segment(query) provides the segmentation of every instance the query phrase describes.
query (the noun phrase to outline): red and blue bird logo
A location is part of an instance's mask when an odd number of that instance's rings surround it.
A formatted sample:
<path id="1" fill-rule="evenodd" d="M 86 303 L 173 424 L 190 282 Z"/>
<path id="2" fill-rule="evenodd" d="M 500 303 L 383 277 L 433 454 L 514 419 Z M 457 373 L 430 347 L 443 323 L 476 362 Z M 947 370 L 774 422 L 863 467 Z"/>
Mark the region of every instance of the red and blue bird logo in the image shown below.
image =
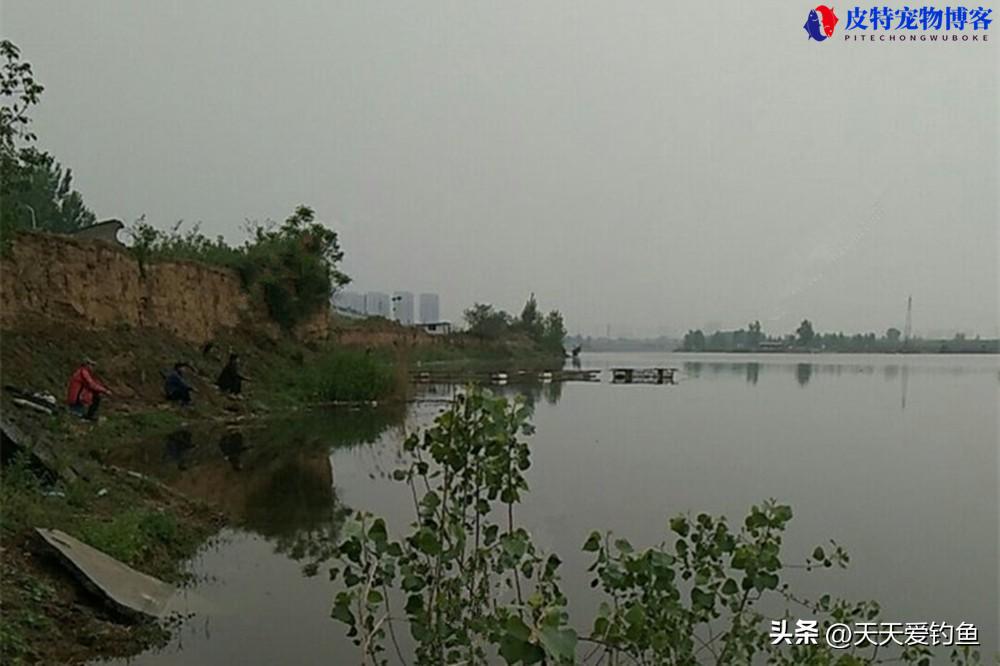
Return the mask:
<path id="1" fill-rule="evenodd" d="M 832 36 L 836 25 L 839 20 L 834 12 L 833 8 L 823 5 L 819 5 L 814 9 L 809 11 L 805 25 L 803 26 L 807 33 L 809 39 L 821 42 Z"/>

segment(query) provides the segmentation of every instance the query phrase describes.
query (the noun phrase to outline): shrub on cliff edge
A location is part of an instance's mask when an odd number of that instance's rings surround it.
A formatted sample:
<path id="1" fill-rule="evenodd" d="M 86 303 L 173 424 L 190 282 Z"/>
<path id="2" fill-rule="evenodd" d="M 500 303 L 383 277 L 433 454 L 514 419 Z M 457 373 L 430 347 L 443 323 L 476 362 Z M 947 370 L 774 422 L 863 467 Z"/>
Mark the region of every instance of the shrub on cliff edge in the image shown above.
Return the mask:
<path id="1" fill-rule="evenodd" d="M 247 227 L 251 237 L 240 247 L 231 247 L 221 236 L 213 240 L 202 234 L 197 225 L 182 234 L 179 223 L 166 232 L 157 229 L 143 220 L 138 221 L 129 230 L 132 240 L 131 250 L 143 269 L 149 262 L 159 260 L 191 260 L 233 269 L 239 273 L 246 289 L 263 300 L 272 319 L 288 330 L 326 304 L 335 289 L 349 282 L 350 278 L 337 268 L 344 255 L 339 246 L 338 234 L 315 220 L 315 212 L 310 208 L 301 204 L 281 225 L 252 223 Z"/>

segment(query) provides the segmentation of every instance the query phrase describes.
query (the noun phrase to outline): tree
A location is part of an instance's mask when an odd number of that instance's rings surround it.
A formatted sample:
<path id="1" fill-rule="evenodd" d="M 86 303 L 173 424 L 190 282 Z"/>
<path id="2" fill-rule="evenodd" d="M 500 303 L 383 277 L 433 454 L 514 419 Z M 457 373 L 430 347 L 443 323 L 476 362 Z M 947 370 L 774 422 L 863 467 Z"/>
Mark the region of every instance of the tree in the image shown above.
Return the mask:
<path id="1" fill-rule="evenodd" d="M 901 332 L 898 328 L 890 327 L 886 332 L 885 336 L 888 341 L 892 343 L 898 343 L 901 337 Z"/>
<path id="2" fill-rule="evenodd" d="M 705 335 L 700 329 L 698 330 L 689 331 L 684 336 L 682 349 L 685 351 L 704 351 L 706 344 Z"/>
<path id="3" fill-rule="evenodd" d="M 762 340 L 763 339 L 761 323 L 757 320 L 756 320 L 748 325 L 748 343 L 751 348 L 757 348 Z"/>
<path id="4" fill-rule="evenodd" d="M 808 319 L 804 319 L 796 331 L 800 343 L 804 346 L 809 346 L 815 336 L 815 334 L 812 323 Z"/>
<path id="5" fill-rule="evenodd" d="M 464 318 L 468 326 L 469 333 L 480 338 L 494 340 L 499 338 L 509 329 L 511 322 L 510 315 L 502 310 L 498 310 L 489 304 L 475 303 L 472 307 L 464 311 Z"/>
<path id="6" fill-rule="evenodd" d="M 7 224 L 8 228 L 33 228 L 37 224 L 37 228 L 60 233 L 68 233 L 97 222 L 94 213 L 85 205 L 81 194 L 72 188 L 72 170 L 65 169 L 49 154 L 38 154 L 32 163 L 27 164 L 21 175 L 22 180 L 18 190 L 11 195 L 10 210 L 5 210 L 4 217 L 11 219 Z"/>
<path id="7" fill-rule="evenodd" d="M 519 319 L 518 326 L 530 337 L 536 341 L 541 341 L 545 332 L 543 317 L 539 311 L 536 299 L 534 293 L 531 293 L 523 308 Z"/>
<path id="8" fill-rule="evenodd" d="M 37 137 L 29 128 L 30 123 L 29 110 L 38 103 L 44 87 L 35 80 L 30 64 L 21 60 L 19 48 L 8 40 L 1 40 L 0 45 L 0 94 L 4 102 L 0 110 L 0 228 L 4 234 L 11 230 L 35 227 L 60 232 L 67 232 L 93 223 L 96 217 L 87 209 L 79 192 L 71 189 L 72 175 L 69 169 L 64 171 L 51 155 L 38 151 L 33 145 Z"/>
<path id="9" fill-rule="evenodd" d="M 14 216 L 20 204 L 16 198 L 27 186 L 32 167 L 37 161 L 39 154 L 32 146 L 36 138 L 29 128 L 31 121 L 28 112 L 31 107 L 37 104 L 44 87 L 35 82 L 30 63 L 20 61 L 20 49 L 8 40 L 1 40 L 0 45 L 0 56 L 3 60 L 0 70 L 0 93 L 3 103 L 0 107 L 0 223 L 5 231 L 14 226 Z"/>
<path id="10" fill-rule="evenodd" d="M 280 227 L 258 226 L 253 228 L 254 236 L 243 248 L 239 269 L 246 284 L 257 283 L 262 286 L 265 299 L 273 318 L 288 329 L 327 304 L 335 289 L 350 282 L 350 277 L 337 268 L 343 257 L 337 233 L 316 220 L 313 208 L 300 204 Z"/>
<path id="11" fill-rule="evenodd" d="M 546 315 L 543 326 L 544 330 L 542 338 L 542 344 L 546 349 L 559 350 L 563 349 L 563 342 L 566 335 L 566 331 L 563 318 L 561 314 L 558 310 L 552 310 Z"/>

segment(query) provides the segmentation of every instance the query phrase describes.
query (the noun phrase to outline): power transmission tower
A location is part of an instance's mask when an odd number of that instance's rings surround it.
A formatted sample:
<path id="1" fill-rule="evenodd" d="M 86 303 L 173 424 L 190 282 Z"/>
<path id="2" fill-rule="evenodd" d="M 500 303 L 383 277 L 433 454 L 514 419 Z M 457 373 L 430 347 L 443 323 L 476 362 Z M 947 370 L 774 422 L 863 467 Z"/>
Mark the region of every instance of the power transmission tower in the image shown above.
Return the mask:
<path id="1" fill-rule="evenodd" d="M 904 333 L 904 344 L 908 344 L 910 342 L 912 335 L 912 295 L 908 296 L 907 309 Z"/>

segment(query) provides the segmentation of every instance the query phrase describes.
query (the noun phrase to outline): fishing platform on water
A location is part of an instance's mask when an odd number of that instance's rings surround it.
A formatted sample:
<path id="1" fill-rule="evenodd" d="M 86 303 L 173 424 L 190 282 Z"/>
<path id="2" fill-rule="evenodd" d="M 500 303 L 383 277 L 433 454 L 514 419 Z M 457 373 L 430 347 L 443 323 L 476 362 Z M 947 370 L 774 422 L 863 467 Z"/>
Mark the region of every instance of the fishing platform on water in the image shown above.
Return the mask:
<path id="1" fill-rule="evenodd" d="M 579 381 L 586 382 L 602 382 L 603 370 L 597 369 L 519 370 L 504 371 L 437 369 L 428 369 L 411 372 L 411 379 L 414 383 L 425 384 L 458 384 L 465 383 L 526 384 Z M 656 384 L 663 385 L 676 383 L 678 368 L 653 367 L 651 368 L 612 368 L 610 371 L 612 384 Z"/>
<path id="2" fill-rule="evenodd" d="M 676 378 L 677 368 L 663 367 L 654 367 L 650 368 L 611 368 L 612 383 L 621 384 L 676 384 Z"/>
<path id="3" fill-rule="evenodd" d="M 482 383 L 541 383 L 574 381 L 599 382 L 601 371 L 597 370 L 568 369 L 548 370 L 474 371 L 443 370 L 424 370 L 411 373 L 411 379 L 416 383 L 436 383 L 440 384 L 473 382 Z"/>

